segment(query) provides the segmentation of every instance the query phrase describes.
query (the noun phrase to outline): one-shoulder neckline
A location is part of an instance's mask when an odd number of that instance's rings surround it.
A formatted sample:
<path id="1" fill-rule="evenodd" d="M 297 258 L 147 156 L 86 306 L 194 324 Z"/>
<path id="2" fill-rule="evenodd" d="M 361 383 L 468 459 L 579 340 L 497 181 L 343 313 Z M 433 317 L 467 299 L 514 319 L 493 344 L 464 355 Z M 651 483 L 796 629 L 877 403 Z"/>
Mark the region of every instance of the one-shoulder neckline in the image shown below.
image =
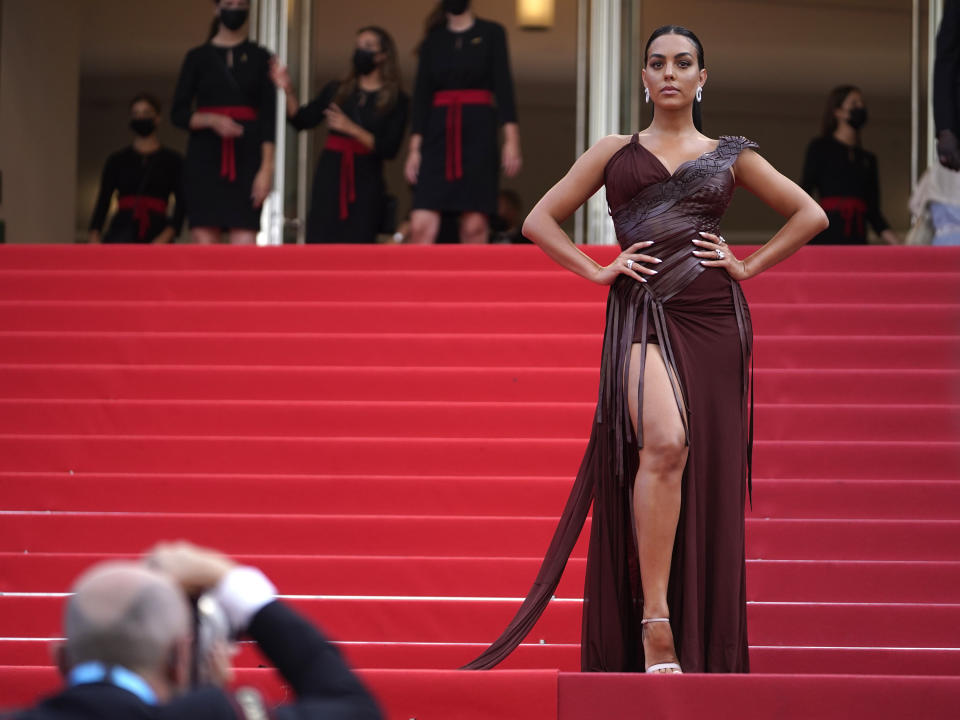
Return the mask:
<path id="1" fill-rule="evenodd" d="M 674 178 L 679 172 L 687 166 L 691 165 L 704 158 L 716 152 L 720 147 L 727 136 L 720 136 L 717 141 L 717 144 L 711 149 L 700 154 L 695 157 L 680 163 L 671 173 L 665 163 L 651 150 L 644 145 L 639 139 L 639 133 L 635 133 L 628 144 L 635 144 L 638 146 L 658 163 L 661 168 L 670 178 Z"/>

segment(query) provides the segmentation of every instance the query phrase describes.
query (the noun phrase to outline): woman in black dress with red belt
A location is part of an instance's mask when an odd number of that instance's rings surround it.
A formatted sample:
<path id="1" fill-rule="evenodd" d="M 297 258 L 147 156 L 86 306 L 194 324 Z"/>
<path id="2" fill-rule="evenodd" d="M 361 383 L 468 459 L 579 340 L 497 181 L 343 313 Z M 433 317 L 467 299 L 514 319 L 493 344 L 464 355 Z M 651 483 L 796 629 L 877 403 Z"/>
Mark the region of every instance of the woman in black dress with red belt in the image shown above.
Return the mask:
<path id="1" fill-rule="evenodd" d="M 181 230 L 184 214 L 181 192 L 182 168 L 183 161 L 180 154 L 161 145 L 157 132 L 161 109 L 160 101 L 146 93 L 135 96 L 130 105 L 130 127 L 134 134 L 133 144 L 109 156 L 104 168 L 97 202 L 91 219 L 88 240 L 92 243 L 171 243 Z M 117 193 L 117 209 L 104 236 L 102 232 L 114 193 Z M 173 213 L 168 211 L 171 195 L 174 199 Z"/>
<path id="2" fill-rule="evenodd" d="M 395 157 L 401 144 L 407 120 L 409 100 L 401 88 L 396 46 L 391 36 L 381 28 L 368 25 L 357 32 L 351 71 L 344 80 L 328 83 L 312 102 L 300 108 L 286 68 L 274 64 L 272 75 L 275 84 L 285 93 L 288 120 L 298 130 L 310 129 L 326 121 L 329 131 L 315 174 L 306 235 L 306 243 L 373 243 L 384 226 L 387 194 L 383 173 L 383 162 Z"/>
<path id="3" fill-rule="evenodd" d="M 460 240 L 466 243 L 485 243 L 489 236 L 489 216 L 496 212 L 500 164 L 510 178 L 518 173 L 522 163 L 513 87 L 504 28 L 496 23 L 477 18 L 469 11 L 469 0 L 443 0 L 427 20 L 427 32 L 419 50 L 419 60 L 412 112 L 412 134 L 404 172 L 408 181 L 416 185 L 411 216 L 412 243 L 435 243 L 442 213 L 460 212 Z M 502 152 L 497 152 L 497 126 L 502 124 L 504 137 Z"/>
<path id="4" fill-rule="evenodd" d="M 867 244 L 868 223 L 886 244 L 899 244 L 899 238 L 891 229 L 881 211 L 877 160 L 875 155 L 861 147 L 860 131 L 867 120 L 867 112 L 860 89 L 851 85 L 834 88 L 828 96 L 822 124 L 822 134 L 809 144 L 806 154 L 801 185 L 810 194 L 817 193 L 830 221 L 830 227 L 812 240 L 810 244 Z"/>
<path id="5" fill-rule="evenodd" d="M 253 244 L 260 227 L 261 208 L 272 187 L 274 170 L 276 91 L 269 74 L 271 56 L 268 50 L 249 41 L 247 35 L 250 0 L 215 0 L 217 16 L 215 30 L 209 42 L 190 51 L 185 58 L 175 93 L 172 114 L 174 124 L 191 132 L 185 163 L 184 189 L 192 239 L 202 245 L 218 242 L 222 231 L 227 231 L 232 244 Z"/>

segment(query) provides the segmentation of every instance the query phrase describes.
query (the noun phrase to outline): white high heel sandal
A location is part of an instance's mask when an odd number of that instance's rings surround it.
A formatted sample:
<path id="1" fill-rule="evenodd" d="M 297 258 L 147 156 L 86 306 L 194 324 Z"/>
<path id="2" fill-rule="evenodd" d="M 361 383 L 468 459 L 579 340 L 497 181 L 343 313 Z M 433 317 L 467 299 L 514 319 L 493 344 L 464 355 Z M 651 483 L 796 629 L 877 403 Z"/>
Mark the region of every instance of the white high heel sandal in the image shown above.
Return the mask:
<path id="1" fill-rule="evenodd" d="M 679 664 L 675 662 L 659 663 L 646 668 L 645 673 L 666 674 L 682 674 L 682 670 Z M 661 622 L 670 623 L 670 618 L 646 618 L 641 620 L 641 636 L 645 627 L 650 623 Z"/>

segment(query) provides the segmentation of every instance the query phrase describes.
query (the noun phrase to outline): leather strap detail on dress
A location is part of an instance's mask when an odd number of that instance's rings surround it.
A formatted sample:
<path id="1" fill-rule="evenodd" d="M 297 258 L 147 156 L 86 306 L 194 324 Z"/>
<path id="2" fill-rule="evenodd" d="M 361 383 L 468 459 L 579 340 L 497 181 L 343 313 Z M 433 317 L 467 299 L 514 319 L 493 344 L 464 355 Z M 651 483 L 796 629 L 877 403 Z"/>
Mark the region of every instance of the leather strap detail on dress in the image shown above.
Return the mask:
<path id="1" fill-rule="evenodd" d="M 242 122 L 253 122 L 259 117 L 255 108 L 246 106 L 208 106 L 197 108 L 196 112 L 206 113 L 224 116 Z M 236 148 L 235 139 L 231 137 L 221 137 L 221 176 L 231 182 L 235 181 L 237 176 L 236 163 Z"/>
<path id="2" fill-rule="evenodd" d="M 433 105 L 437 107 L 446 106 L 446 166 L 445 177 L 448 182 L 459 179 L 463 177 L 462 151 L 462 106 L 466 104 L 491 106 L 495 103 L 492 91 L 481 89 L 438 90 L 433 96 Z"/>
<path id="3" fill-rule="evenodd" d="M 742 395 L 744 404 L 749 403 L 747 426 L 747 440 L 746 479 L 749 502 L 752 511 L 752 465 L 754 414 L 754 395 L 753 384 L 754 380 L 752 350 L 748 337 L 748 323 L 746 305 L 741 286 L 731 277 L 731 288 L 741 347 L 742 381 Z"/>

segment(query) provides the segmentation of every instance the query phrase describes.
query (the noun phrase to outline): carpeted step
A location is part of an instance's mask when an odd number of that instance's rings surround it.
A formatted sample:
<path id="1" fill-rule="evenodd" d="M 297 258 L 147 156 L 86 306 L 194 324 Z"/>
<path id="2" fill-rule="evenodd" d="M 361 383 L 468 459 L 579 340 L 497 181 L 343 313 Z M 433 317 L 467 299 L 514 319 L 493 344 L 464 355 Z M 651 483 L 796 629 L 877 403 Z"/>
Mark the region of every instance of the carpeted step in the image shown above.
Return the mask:
<path id="1" fill-rule="evenodd" d="M 960 675 L 960 650 L 939 648 L 829 648 L 753 646 L 750 651 L 752 673 L 768 673 L 866 675 Z M 350 663 L 359 668 L 446 669 L 456 668 L 480 654 L 487 646 L 483 643 L 381 643 L 347 642 L 337 644 Z M 580 666 L 580 643 L 554 644 L 531 644 L 523 643 L 497 669 L 537 669 L 550 668 L 575 672 Z M 42 640 L 0 640 L 0 665 L 49 665 L 57 641 Z M 265 665 L 264 657 L 248 643 L 243 644 L 233 663 L 240 669 Z"/>
<path id="2" fill-rule="evenodd" d="M 324 474 L 465 475 L 572 476 L 580 465 L 587 438 L 569 439 L 500 438 L 495 441 L 473 438 L 418 438 L 208 437 L 4 435 L 0 437 L 0 472 L 149 472 L 172 473 Z M 758 476 L 785 478 L 829 477 L 839 479 L 957 480 L 960 476 L 960 442 L 756 441 L 754 449 L 754 470 Z"/>
<path id="3" fill-rule="evenodd" d="M 759 646 L 953 648 L 960 647 L 960 604 L 927 604 L 809 603 L 792 602 L 788 603 L 747 603 L 750 643 Z M 520 601 L 464 598 L 436 599 L 335 598 L 293 598 L 288 601 L 318 623 L 335 639 L 372 642 L 489 642 L 496 638 L 516 611 Z M 0 595 L 0 637 L 57 638 L 61 630 L 63 597 Z M 580 636 L 581 601 L 553 601 L 528 636 L 527 642 L 577 643 Z"/>
<path id="4" fill-rule="evenodd" d="M 262 555 L 237 557 L 239 561 L 261 567 L 283 592 L 290 595 L 520 597 L 528 591 L 540 566 L 540 558 L 504 557 L 439 557 Z M 953 603 L 960 595 L 960 561 L 889 561 L 767 560 L 747 559 L 747 598 L 755 601 L 922 603 Z M 67 591 L 80 573 L 97 561 L 127 556 L 68 553 L 0 554 L 0 592 L 54 593 Z M 562 598 L 582 598 L 585 562 L 582 557 L 570 558 L 555 596 Z"/>
<path id="5" fill-rule="evenodd" d="M 444 401 L 455 402 L 596 402 L 599 370 L 595 367 L 418 367 L 276 366 L 192 365 L 58 364 L 16 365 L 0 365 L 0 398 L 72 399 L 117 398 L 121 399 L 272 400 Z M 806 368 L 755 370 L 755 386 L 758 403 L 842 403 L 940 404 L 948 398 L 960 398 L 960 369 L 903 369 L 899 370 Z"/>
<path id="6" fill-rule="evenodd" d="M 471 515 L 534 516 L 558 513 L 567 499 L 573 482 L 572 477 L 472 476 L 409 477 L 385 475 L 284 475 L 116 473 L 12 473 L 0 473 L 0 497 L 4 497 L 4 509 L 30 511 L 235 513 L 300 514 L 307 508 L 322 508 L 326 514 L 355 514 L 456 515 L 468 508 Z M 911 481 L 906 492 L 903 482 L 887 480 L 827 480 L 754 478 L 754 509 L 747 514 L 753 518 L 955 519 L 960 497 L 960 481 Z"/>
<path id="7" fill-rule="evenodd" d="M 902 675 L 908 667 L 911 675 L 960 675 L 960 650 L 939 648 L 828 648 L 755 646 L 750 649 L 752 673 L 836 674 L 851 675 Z M 483 643 L 382 643 L 342 642 L 337 644 L 352 665 L 359 668 L 444 669 L 456 668 L 480 654 L 487 646 Z M 580 643 L 553 644 L 523 643 L 497 669 L 558 669 L 562 671 L 577 671 L 580 666 Z M 43 639 L 0 639 L 0 665 L 49 665 L 58 641 Z M 258 667 L 269 664 L 250 642 L 243 642 L 233 661 L 236 668 Z"/>
<path id="8" fill-rule="evenodd" d="M 557 716 L 557 670 L 506 670 L 493 673 L 468 673 L 449 670 L 377 670 L 361 670 L 360 675 L 382 707 L 386 717 L 392 720 L 457 718 L 461 720 L 485 720 L 510 716 L 516 713 L 529 720 L 554 720 Z M 61 686 L 61 680 L 53 667 L 0 667 L 0 676 L 10 683 L 0 686 L 0 707 L 27 706 L 39 697 L 55 692 Z M 288 702 L 290 693 L 273 669 L 242 669 L 237 673 L 236 684 L 257 688 L 270 703 Z"/>
<path id="9" fill-rule="evenodd" d="M 407 366 L 442 365 L 453 367 L 487 366 L 595 366 L 599 362 L 601 338 L 599 334 L 396 334 L 150 333 L 0 332 L 0 344 L 6 348 L 6 362 L 20 364 L 89 363 L 104 364 L 127 363 L 133 364 L 344 365 L 392 365 Z M 755 342 L 755 364 L 760 368 L 955 369 L 960 353 L 960 336 L 913 336 L 908 343 L 902 337 L 880 336 L 855 336 L 796 335 L 758 337 Z"/>
<path id="10" fill-rule="evenodd" d="M 670 717 L 679 720 L 696 720 L 723 707 L 735 716 L 747 718 L 776 717 L 785 720 L 797 720 L 815 717 L 825 720 L 847 720 L 853 707 L 865 716 L 881 718 L 910 717 L 917 707 L 924 707 L 924 717 L 939 720 L 953 717 L 953 710 L 960 699 L 960 680 L 949 677 L 909 677 L 867 676 L 846 678 L 815 675 L 800 677 L 761 674 L 730 677 L 693 674 L 668 680 L 638 674 L 560 673 L 553 671 L 502 671 L 487 673 L 440 671 L 364 670 L 360 674 L 379 700 L 390 720 L 456 718 L 464 720 L 483 720 L 496 717 L 523 717 L 529 720 L 602 718 Z M 10 688 L 0 698 L 2 705 L 13 706 L 28 704 L 32 698 L 55 691 L 61 682 L 52 667 L 3 668 L 0 673 L 11 678 Z M 273 671 L 249 669 L 239 672 L 237 682 L 259 689 L 270 701 L 281 702 L 286 693 Z"/>
<path id="11" fill-rule="evenodd" d="M 588 433 L 594 416 L 594 403 L 495 403 L 336 401 L 250 401 L 16 400 L 0 399 L 0 434 L 44 434 L 249 436 L 254 435 L 289 437 L 307 434 L 323 437 L 400 436 L 450 437 L 579 438 Z M 960 405 L 805 405 L 760 403 L 756 405 L 756 438 L 762 440 L 950 441 L 960 437 Z"/>
<path id="12" fill-rule="evenodd" d="M 398 270 L 460 271 L 465 269 L 501 272 L 506 268 L 564 271 L 533 245 L 499 246 L 332 245 L 265 247 L 229 247 L 185 245 L 163 246 L 121 246 L 61 245 L 54 247 L 39 245 L 6 245 L 0 248 L 0 267 L 6 269 L 47 270 L 144 270 L 243 270 L 263 272 L 320 267 L 332 270 L 352 270 L 372 262 L 383 263 Z M 953 247 L 813 246 L 802 248 L 773 271 L 803 272 L 846 269 L 863 272 L 960 272 L 960 253 Z M 578 246 L 588 255 L 605 263 L 611 262 L 620 250 L 610 246 Z M 741 258 L 757 250 L 757 245 L 736 245 L 734 250 Z"/>
<path id="13" fill-rule="evenodd" d="M 0 301 L 0 329 L 7 331 L 178 332 L 332 332 L 412 333 L 427 332 L 528 333 L 538 334 L 554 332 L 602 333 L 605 313 L 603 302 L 523 302 L 455 302 L 437 303 L 415 302 L 228 302 Z M 812 327 L 831 335 L 952 335 L 960 325 L 960 305 L 862 304 L 858 303 L 802 304 L 757 302 L 750 309 L 755 332 L 764 335 L 806 334 Z"/>
<path id="14" fill-rule="evenodd" d="M 923 717 L 947 719 L 960 702 L 960 679 L 925 677 L 864 677 L 860 678 L 745 675 L 734 678 L 705 674 L 665 679 L 637 674 L 624 675 L 605 673 L 562 673 L 559 682 L 558 720 L 580 720 L 587 717 L 620 720 L 639 718 L 670 718 L 674 720 L 696 720 L 717 716 L 736 718 L 776 718 L 780 720 L 847 720 L 851 718 L 889 718 L 918 717 L 920 707 Z"/>
<path id="15" fill-rule="evenodd" d="M 492 556 L 541 557 L 556 526 L 555 518 L 298 515 L 110 514 L 88 513 L 64 514 L 9 512 L 4 518 L 4 531 L 0 539 L 0 552 L 33 552 L 138 553 L 163 538 L 182 538 L 232 554 L 282 554 L 294 549 L 297 554 L 347 555 L 488 557 Z M 960 520 L 844 520 L 746 519 L 747 557 L 761 559 L 840 560 L 905 560 L 960 561 Z M 585 553 L 587 532 L 583 532 L 573 554 L 580 558 Z"/>
<path id="16" fill-rule="evenodd" d="M 555 270 L 448 271 L 391 269 L 359 280 L 356 270 L 244 271 L 168 271 L 143 269 L 139 271 L 0 270 L 0 301 L 15 300 L 145 301 L 149 300 L 259 302 L 274 300 L 309 302 L 333 300 L 344 302 L 449 302 L 472 301 L 603 302 L 608 289 L 573 275 Z M 858 302 L 865 303 L 887 303 L 894 297 L 906 303 L 955 304 L 960 302 L 960 273 L 916 272 L 801 272 L 781 270 L 760 275 L 743 284 L 749 302 L 810 303 Z"/>

